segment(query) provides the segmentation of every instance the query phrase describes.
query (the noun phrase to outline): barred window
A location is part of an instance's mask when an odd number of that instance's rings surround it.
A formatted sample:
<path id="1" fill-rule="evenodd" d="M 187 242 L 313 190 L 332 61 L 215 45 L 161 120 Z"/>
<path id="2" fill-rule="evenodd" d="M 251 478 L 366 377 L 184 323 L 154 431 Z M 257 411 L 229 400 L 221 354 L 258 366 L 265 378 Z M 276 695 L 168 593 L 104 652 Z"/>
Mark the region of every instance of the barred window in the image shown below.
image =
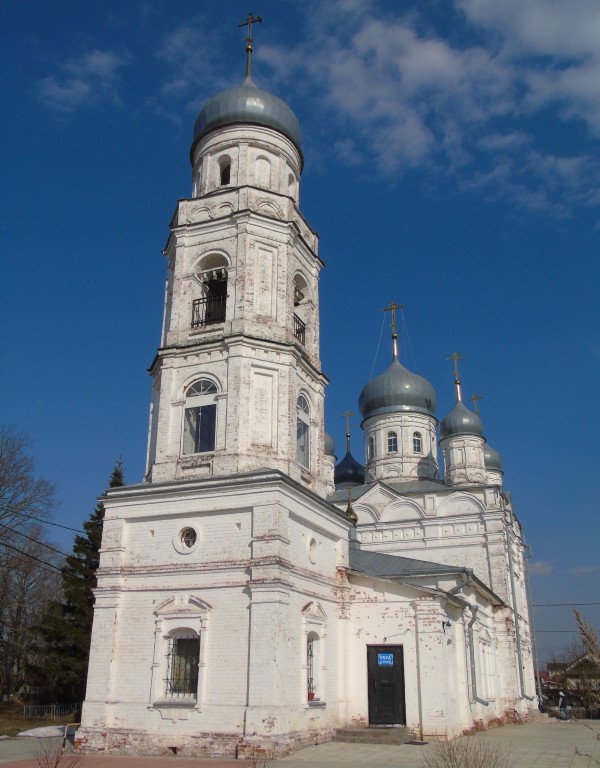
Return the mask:
<path id="1" fill-rule="evenodd" d="M 183 697 L 196 698 L 198 685 L 198 674 L 200 643 L 200 639 L 196 634 L 189 636 L 173 636 L 169 638 L 167 661 L 167 668 L 166 691 L 168 697 L 175 698 Z"/>

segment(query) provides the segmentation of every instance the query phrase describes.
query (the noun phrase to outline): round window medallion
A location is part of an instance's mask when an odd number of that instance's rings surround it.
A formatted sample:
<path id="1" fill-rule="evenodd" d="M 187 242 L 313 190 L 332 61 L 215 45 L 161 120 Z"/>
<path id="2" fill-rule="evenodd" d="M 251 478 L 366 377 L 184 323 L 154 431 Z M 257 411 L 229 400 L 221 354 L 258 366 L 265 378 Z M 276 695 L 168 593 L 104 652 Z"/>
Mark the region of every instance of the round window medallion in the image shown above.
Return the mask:
<path id="1" fill-rule="evenodd" d="M 175 534 L 172 539 L 173 546 L 178 553 L 182 555 L 189 555 L 197 549 L 200 541 L 200 536 L 198 530 L 192 525 L 188 524 L 178 530 Z"/>

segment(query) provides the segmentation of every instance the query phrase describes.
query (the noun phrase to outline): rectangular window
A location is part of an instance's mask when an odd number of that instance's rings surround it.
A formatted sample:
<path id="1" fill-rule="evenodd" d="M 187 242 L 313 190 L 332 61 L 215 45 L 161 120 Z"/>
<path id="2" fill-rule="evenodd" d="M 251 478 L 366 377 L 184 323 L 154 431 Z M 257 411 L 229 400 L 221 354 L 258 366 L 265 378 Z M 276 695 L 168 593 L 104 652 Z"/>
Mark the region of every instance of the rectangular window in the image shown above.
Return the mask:
<path id="1" fill-rule="evenodd" d="M 310 635 L 307 639 L 307 690 L 309 699 L 313 698 L 315 689 L 314 682 L 314 638 Z"/>
<path id="2" fill-rule="evenodd" d="M 307 468 L 309 467 L 309 425 L 299 418 L 297 420 L 297 461 L 303 466 Z"/>
<path id="3" fill-rule="evenodd" d="M 197 636 L 188 638 L 171 638 L 169 644 L 167 678 L 167 696 L 172 697 L 196 697 L 198 684 L 199 646 L 200 640 Z"/>
<path id="4" fill-rule="evenodd" d="M 388 453 L 396 453 L 398 450 L 398 440 L 396 432 L 389 432 L 388 435 Z"/>
<path id="5" fill-rule="evenodd" d="M 188 454 L 207 452 L 214 451 L 215 445 L 216 411 L 216 403 L 185 409 L 184 424 L 183 453 Z"/>

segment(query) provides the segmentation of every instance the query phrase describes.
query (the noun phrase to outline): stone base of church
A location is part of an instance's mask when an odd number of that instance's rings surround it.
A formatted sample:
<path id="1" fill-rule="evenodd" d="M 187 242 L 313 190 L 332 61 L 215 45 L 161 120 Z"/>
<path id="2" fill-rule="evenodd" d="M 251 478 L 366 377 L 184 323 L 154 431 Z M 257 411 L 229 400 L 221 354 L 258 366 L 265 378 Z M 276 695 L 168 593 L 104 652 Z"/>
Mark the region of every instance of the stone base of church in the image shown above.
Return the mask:
<path id="1" fill-rule="evenodd" d="M 243 759 L 249 757 L 283 757 L 296 750 L 326 742 L 331 741 L 335 732 L 335 728 L 325 728 L 279 735 L 245 737 L 235 733 L 225 733 L 213 732 L 191 735 L 172 736 L 122 728 L 112 728 L 104 730 L 83 728 L 78 731 L 75 741 L 75 747 L 85 754 L 107 753 L 118 754 L 153 755 L 173 755 L 191 757 L 222 757 Z"/>

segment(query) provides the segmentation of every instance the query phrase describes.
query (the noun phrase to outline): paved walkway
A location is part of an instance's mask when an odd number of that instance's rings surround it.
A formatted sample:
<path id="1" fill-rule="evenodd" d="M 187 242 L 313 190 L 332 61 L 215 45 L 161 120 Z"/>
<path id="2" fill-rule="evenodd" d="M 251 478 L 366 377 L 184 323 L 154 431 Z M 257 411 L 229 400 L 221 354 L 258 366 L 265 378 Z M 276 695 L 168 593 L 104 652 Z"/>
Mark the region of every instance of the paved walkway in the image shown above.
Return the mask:
<path id="1" fill-rule="evenodd" d="M 544 722 L 502 726 L 468 737 L 498 745 L 507 755 L 507 768 L 595 768 L 600 765 L 600 721 L 583 720 L 562 722 L 550 719 Z M 352 768 L 421 768 L 423 757 L 433 745 L 374 746 L 338 743 L 328 743 L 313 747 L 308 747 L 276 762 L 277 768 L 336 768 L 343 765 Z M 112 755 L 85 755 L 80 764 L 81 768 L 187 768 L 239 768 L 244 765 L 242 761 L 226 760 L 206 760 L 171 756 L 159 757 L 139 757 Z M 0 763 L 5 768 L 38 768 L 38 762 L 32 757 L 34 748 L 43 740 L 32 738 L 0 740 Z M 43 739 L 45 743 L 60 747 L 61 739 Z"/>

